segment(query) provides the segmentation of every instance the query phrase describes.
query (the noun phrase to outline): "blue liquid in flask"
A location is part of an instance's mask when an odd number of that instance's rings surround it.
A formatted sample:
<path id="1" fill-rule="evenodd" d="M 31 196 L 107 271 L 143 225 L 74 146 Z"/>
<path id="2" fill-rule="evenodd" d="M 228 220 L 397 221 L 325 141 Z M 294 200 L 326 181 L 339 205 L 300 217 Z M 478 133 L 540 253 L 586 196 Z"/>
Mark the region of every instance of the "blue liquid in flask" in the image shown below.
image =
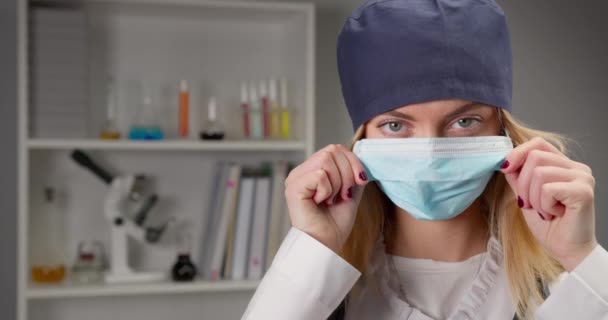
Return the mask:
<path id="1" fill-rule="evenodd" d="M 132 127 L 129 133 L 129 139 L 134 140 L 162 140 L 164 136 L 163 132 L 160 128 L 156 127 Z"/>

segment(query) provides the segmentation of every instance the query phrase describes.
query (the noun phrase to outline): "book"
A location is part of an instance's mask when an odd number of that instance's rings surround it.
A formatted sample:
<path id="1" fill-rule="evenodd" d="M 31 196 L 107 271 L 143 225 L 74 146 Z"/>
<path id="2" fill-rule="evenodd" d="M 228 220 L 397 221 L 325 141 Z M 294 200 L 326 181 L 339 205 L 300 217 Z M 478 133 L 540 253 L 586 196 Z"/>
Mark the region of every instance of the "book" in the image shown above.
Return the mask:
<path id="1" fill-rule="evenodd" d="M 225 185 L 222 187 L 226 189 L 222 204 L 221 215 L 219 221 L 211 259 L 208 277 L 208 280 L 214 281 L 221 279 L 221 273 L 226 251 L 227 239 L 232 227 L 236 210 L 236 206 L 241 170 L 241 166 L 237 164 L 230 164 L 228 178 Z"/>
<path id="2" fill-rule="evenodd" d="M 209 197 L 209 205 L 204 216 L 202 230 L 206 230 L 201 235 L 198 260 L 198 264 L 201 276 L 205 279 L 210 279 L 210 273 L 211 261 L 213 256 L 213 252 L 218 235 L 219 225 L 221 220 L 223 203 L 227 188 L 225 187 L 229 177 L 230 165 L 226 163 L 217 163 L 218 170 L 215 171 L 214 186 Z"/>
<path id="3" fill-rule="evenodd" d="M 282 214 L 282 219 L 281 223 L 282 227 L 280 238 L 284 239 L 287 234 L 292 226 L 291 224 L 291 220 L 288 213 L 288 210 L 285 197 L 284 195 L 281 199 L 280 206 Z M 294 168 L 294 164 L 288 164 L 287 167 L 285 174 L 286 175 Z"/>
<path id="4" fill-rule="evenodd" d="M 260 280 L 265 270 L 266 262 L 266 255 L 270 212 L 271 176 L 261 176 L 256 178 L 254 207 L 253 212 L 252 228 L 250 240 L 250 251 L 248 261 L 247 280 Z"/>
<path id="5" fill-rule="evenodd" d="M 288 216 L 288 215 L 285 209 L 284 182 L 287 175 L 287 162 L 281 160 L 273 164 L 272 177 L 272 191 L 270 213 L 268 232 L 268 237 L 266 255 L 265 269 L 269 268 L 282 240 L 283 226 L 284 225 L 283 216 Z"/>
<path id="6" fill-rule="evenodd" d="M 256 182 L 256 178 L 252 176 L 243 176 L 241 180 L 239 195 L 237 215 L 236 216 L 233 243 L 228 245 L 233 248 L 232 252 L 227 251 L 227 256 L 231 255 L 232 259 L 227 262 L 225 276 L 227 279 L 238 280 L 245 280 L 248 265 L 247 260 L 249 251 L 251 224 L 253 209 Z"/>

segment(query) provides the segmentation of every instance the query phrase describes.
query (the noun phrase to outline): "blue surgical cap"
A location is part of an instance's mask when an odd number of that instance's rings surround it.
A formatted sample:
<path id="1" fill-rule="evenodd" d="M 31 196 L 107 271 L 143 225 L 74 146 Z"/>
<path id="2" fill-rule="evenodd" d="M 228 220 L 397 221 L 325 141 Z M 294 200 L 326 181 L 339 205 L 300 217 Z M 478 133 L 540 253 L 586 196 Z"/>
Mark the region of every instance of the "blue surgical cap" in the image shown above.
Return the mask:
<path id="1" fill-rule="evenodd" d="M 338 37 L 337 60 L 343 96 L 355 130 L 362 124 L 375 116 L 405 105 L 442 99 L 460 98 L 511 110 L 512 90 L 512 59 L 508 28 L 503 10 L 493 0 L 368 0 L 347 18 Z"/>

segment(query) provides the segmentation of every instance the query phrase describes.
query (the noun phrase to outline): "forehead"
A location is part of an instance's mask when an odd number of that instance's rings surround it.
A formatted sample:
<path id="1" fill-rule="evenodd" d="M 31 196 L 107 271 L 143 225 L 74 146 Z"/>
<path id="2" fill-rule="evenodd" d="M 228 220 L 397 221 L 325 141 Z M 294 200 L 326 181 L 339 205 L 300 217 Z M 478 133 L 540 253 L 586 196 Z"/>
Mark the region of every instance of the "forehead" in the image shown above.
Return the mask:
<path id="1" fill-rule="evenodd" d="M 497 108 L 483 103 L 475 102 L 459 99 L 448 99 L 444 100 L 438 100 L 407 105 L 396 108 L 378 116 L 389 115 L 415 117 L 425 117 L 423 118 L 432 117 L 434 118 L 439 117 L 448 117 L 463 113 L 470 111 L 485 112 L 491 112 Z"/>

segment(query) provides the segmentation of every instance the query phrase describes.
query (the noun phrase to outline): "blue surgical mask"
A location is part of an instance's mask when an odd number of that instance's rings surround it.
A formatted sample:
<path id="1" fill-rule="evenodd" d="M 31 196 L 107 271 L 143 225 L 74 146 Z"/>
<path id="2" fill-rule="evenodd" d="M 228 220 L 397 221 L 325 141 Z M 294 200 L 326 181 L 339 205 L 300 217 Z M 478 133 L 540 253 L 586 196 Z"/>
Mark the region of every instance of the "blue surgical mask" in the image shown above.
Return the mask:
<path id="1" fill-rule="evenodd" d="M 485 136 L 481 137 L 431 138 L 365 139 L 356 142 L 353 150 L 365 167 L 370 181 L 377 181 L 380 187 L 393 203 L 419 220 L 440 220 L 449 219 L 461 213 L 480 196 L 495 171 L 499 170 L 506 156 L 513 147 L 511 138 L 502 136 Z"/>

